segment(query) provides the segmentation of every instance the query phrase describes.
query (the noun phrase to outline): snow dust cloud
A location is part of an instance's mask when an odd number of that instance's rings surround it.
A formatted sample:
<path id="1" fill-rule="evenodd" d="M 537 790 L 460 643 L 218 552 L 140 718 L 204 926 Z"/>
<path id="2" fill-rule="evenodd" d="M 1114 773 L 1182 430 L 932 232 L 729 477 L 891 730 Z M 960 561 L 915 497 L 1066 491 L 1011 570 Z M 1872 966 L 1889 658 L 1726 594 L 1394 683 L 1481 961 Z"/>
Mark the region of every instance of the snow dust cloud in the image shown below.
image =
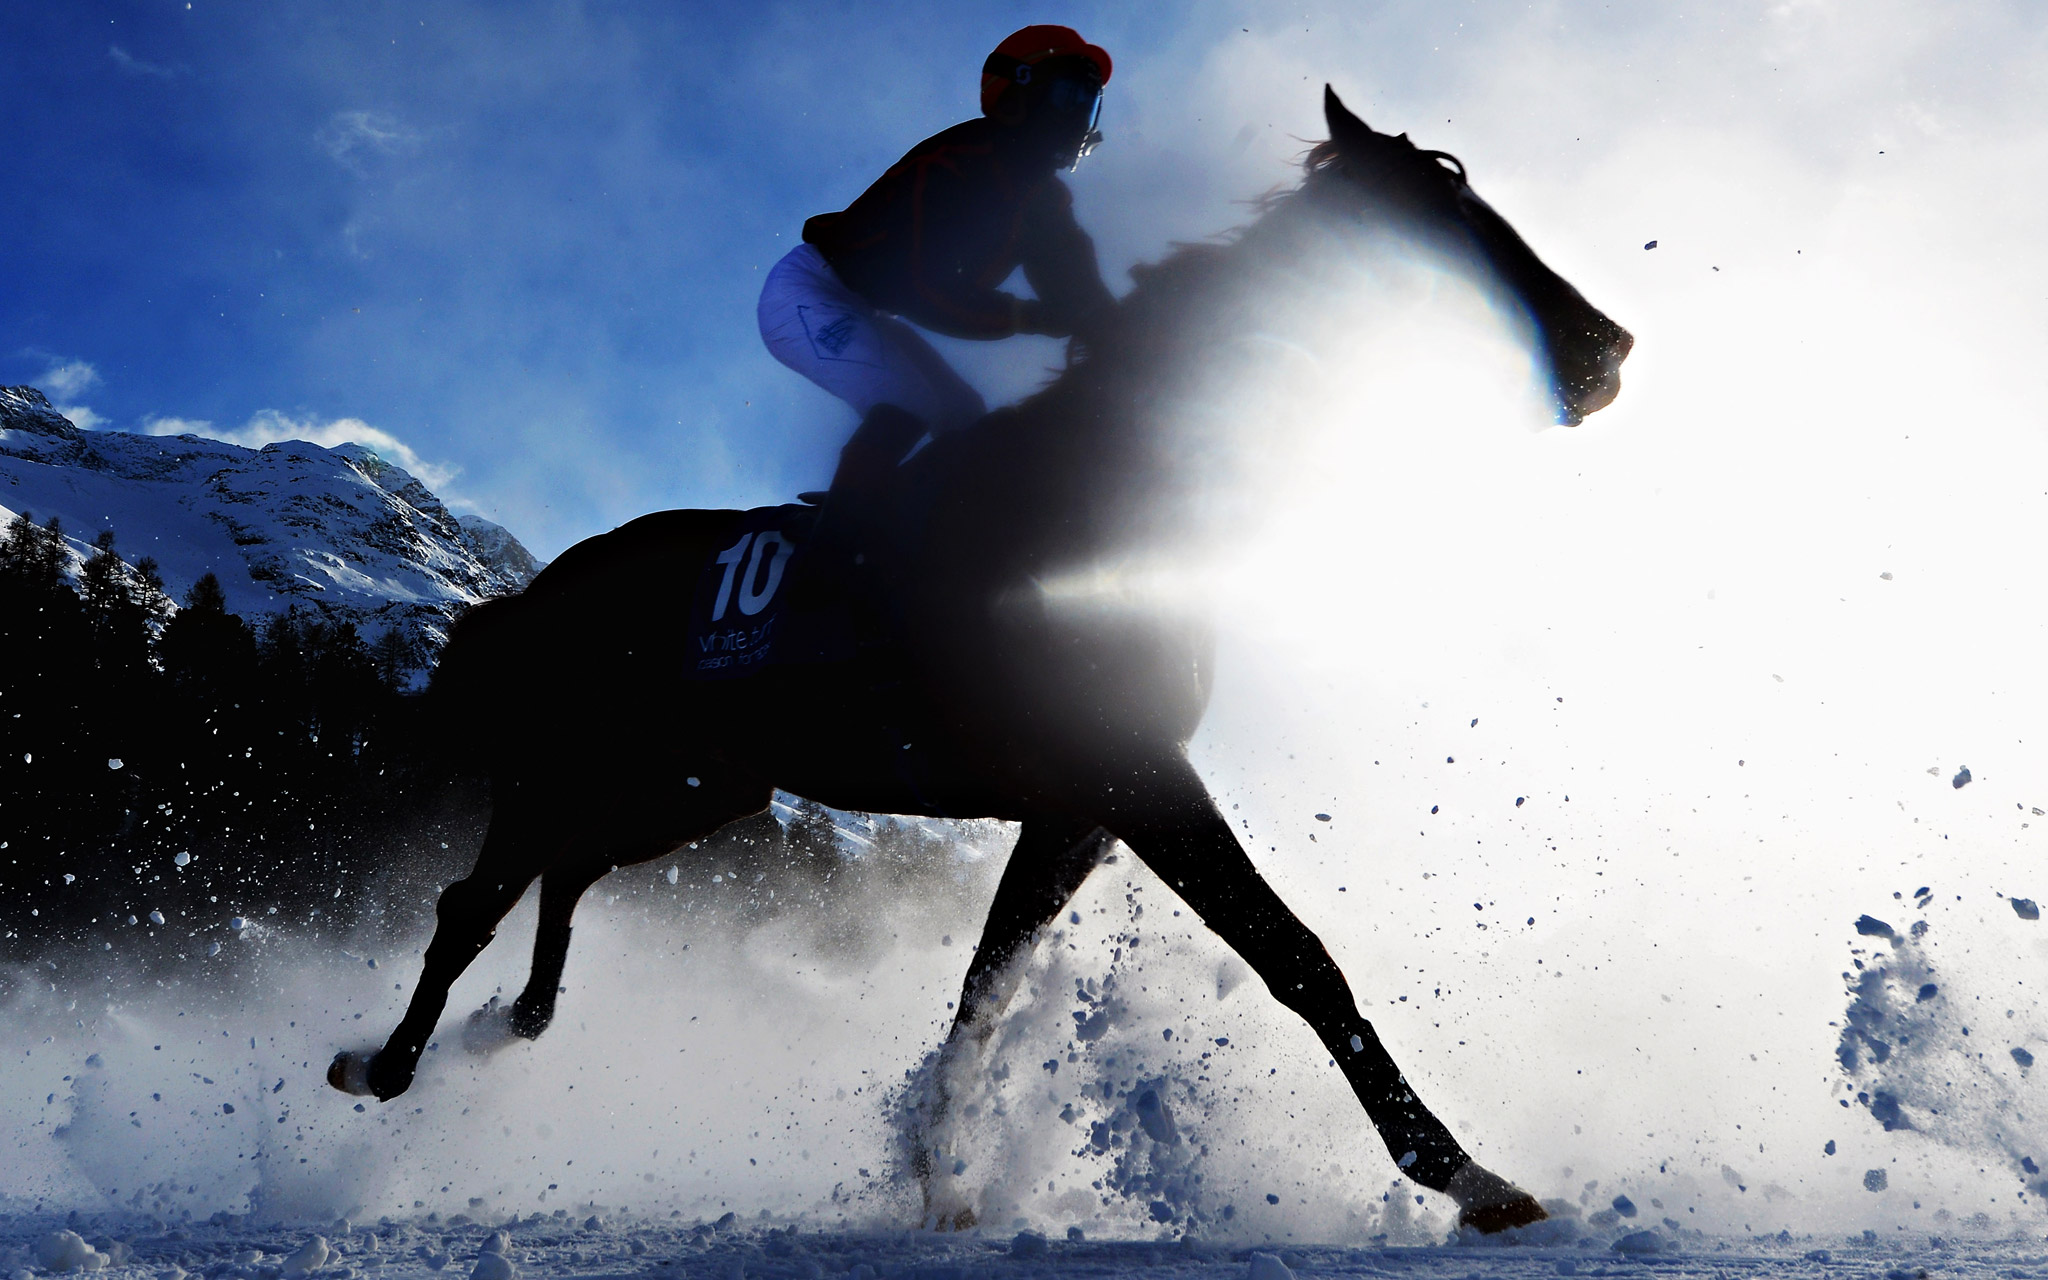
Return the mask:
<path id="1" fill-rule="evenodd" d="M 308 921 L 200 922 L 168 981 L 138 976 L 117 951 L 14 973 L 7 1013 L 24 1046 L 6 1065 L 11 1211 L 112 1210 L 176 1221 L 226 1213 L 279 1223 L 463 1213 L 480 1222 L 551 1208 L 712 1221 L 727 1213 L 857 1226 L 914 1222 L 922 1211 L 905 1162 L 909 1113 L 926 1098 L 930 1066 L 1013 828 L 1001 823 L 877 823 L 783 804 L 781 817 L 811 842 L 812 859 L 721 844 L 613 874 L 585 899 L 555 1026 L 535 1043 L 499 1040 L 468 1014 L 519 990 L 534 921 L 531 895 L 461 983 L 412 1090 L 388 1105 L 344 1096 L 323 1080 L 334 1049 L 380 1042 L 410 994 L 425 939 L 425 916 L 363 921 L 330 934 Z M 995 1227 L 1083 1228 L 1092 1238 L 1185 1229 L 1216 1238 L 1321 1238 L 1370 1231 L 1422 1243 L 1445 1224 L 1396 1187 L 1376 1140 L 1357 1155 L 1324 1149 L 1305 1128 L 1269 1132 L 1267 1099 L 1322 1076 L 1312 1040 L 1297 1045 L 1258 984 L 1121 851 L 1112 854 L 1040 949 L 970 1096 L 956 1157 Z"/>
<path id="2" fill-rule="evenodd" d="M 1951 29 L 1815 6 L 1759 7 L 1687 47 L 1670 15 L 1583 29 L 1566 12 L 1462 24 L 1475 49 L 1431 65 L 1455 84 L 1433 87 L 1387 65 L 1372 122 L 1458 152 L 1488 197 L 1549 261 L 1638 338 L 1617 403 L 1576 429 L 1543 428 L 1498 334 L 1429 332 L 1467 323 L 1475 308 L 1435 293 L 1417 330 L 1362 332 L 1356 393 L 1321 408 L 1222 583 L 1220 683 L 1195 756 L 1271 878 L 1332 948 L 1410 1079 L 1483 1159 L 1538 1191 L 1600 1207 L 1618 1192 L 1683 1224 L 1753 1231 L 2038 1226 L 2031 1067 L 2048 1016 L 2031 975 L 2046 938 L 2008 899 L 2040 897 L 2044 621 L 2030 568 L 2048 532 L 2038 350 L 2048 332 L 2037 298 L 2047 262 L 2017 207 L 2042 187 L 2038 68 L 1997 48 L 2007 11 L 1970 7 Z M 1937 912 L 1923 943 L 1944 973 L 1910 1052 L 1848 1074 L 1836 1058 L 1843 1030 L 1873 957 L 1856 919 L 1889 915 L 1903 938 L 1921 887 Z M 1270 34 L 1233 54 L 1270 74 L 1233 78 L 1243 116 L 1295 110 L 1279 95 L 1328 64 L 1329 29 Z M 1320 1133 L 1361 1132 L 1334 1076 L 1319 1085 Z M 1909 1121 L 1888 1130 L 1869 1110 L 1880 1082 Z M 1872 87 L 1894 73 L 1927 87 L 1892 98 Z M 1357 27 L 1391 37 L 1403 20 L 1385 11 Z"/>
<path id="3" fill-rule="evenodd" d="M 1320 399 L 1289 378 L 1233 402 L 1266 495 L 1206 587 L 1223 629 L 1218 688 L 1194 755 L 1266 873 L 1331 947 L 1408 1076 L 1480 1157 L 1538 1192 L 1599 1209 L 1623 1193 L 1648 1216 L 1721 1230 L 2001 1230 L 2037 1227 L 2032 1067 L 2048 1017 L 2031 974 L 2048 936 L 2008 901 L 2038 897 L 2048 692 L 2034 563 L 2047 536 L 2039 294 L 2048 266 L 2027 210 L 2045 189 L 2036 32 L 2008 9 L 1968 5 L 1935 27 L 1892 5 L 1854 15 L 1827 5 L 1772 5 L 1693 22 L 1671 14 L 1317 9 L 1295 30 L 1271 14 L 1208 64 L 1221 102 L 1198 119 L 1143 117 L 1144 142 L 1270 173 L 1319 128 L 1308 91 L 1328 78 L 1370 122 L 1459 154 L 1475 183 L 1549 261 L 1638 338 L 1617 403 L 1574 430 L 1544 426 L 1512 330 L 1455 283 L 1384 270 L 1414 309 L 1338 306 L 1315 339 Z M 1332 1071 L 1289 1100 L 1314 1152 L 1370 1151 L 1354 1106 Z M 1914 1049 L 1849 1072 L 1836 1056 L 1850 1018 L 1894 1009 L 1902 993 Z M 1889 914 L 1903 942 L 1918 889 L 1931 888 L 1931 931 L 1868 992 L 1873 956 L 1855 921 Z M 1118 194 L 1170 224 L 1178 187 L 1152 198 L 1135 184 Z M 1924 961 L 1943 975 L 1925 1004 L 1908 976 Z M 1881 1088 L 1903 1110 L 1890 1129 L 1869 1108 Z"/>
<path id="4" fill-rule="evenodd" d="M 946 830 L 944 844 L 906 828 L 889 835 L 889 867 L 798 865 L 785 844 L 765 863 L 758 822 L 750 840 L 729 839 L 612 876 L 584 899 L 555 1028 L 534 1044 L 479 1040 L 466 1015 L 523 984 L 535 925 L 532 893 L 461 982 L 413 1090 L 392 1104 L 364 1103 L 328 1088 L 324 1070 L 335 1049 L 381 1043 L 411 994 L 432 916 L 418 909 L 322 931 L 316 923 L 254 916 L 213 954 L 197 939 L 170 983 L 135 980 L 117 951 L 16 976 L 9 1017 L 30 1032 L 27 1051 L 8 1065 L 10 1096 L 40 1103 L 8 1118 L 20 1153 L 9 1193 L 58 1204 L 96 1200 L 158 1213 L 248 1212 L 288 1220 L 490 1204 L 494 1209 L 598 1201 L 616 1207 L 798 1211 L 865 1188 L 878 1152 L 876 1091 L 921 1054 L 964 966 L 967 936 L 956 922 L 962 897 L 993 889 L 983 882 L 1005 834 L 992 824 Z M 392 884 L 390 897 L 410 902 L 418 887 Z"/>

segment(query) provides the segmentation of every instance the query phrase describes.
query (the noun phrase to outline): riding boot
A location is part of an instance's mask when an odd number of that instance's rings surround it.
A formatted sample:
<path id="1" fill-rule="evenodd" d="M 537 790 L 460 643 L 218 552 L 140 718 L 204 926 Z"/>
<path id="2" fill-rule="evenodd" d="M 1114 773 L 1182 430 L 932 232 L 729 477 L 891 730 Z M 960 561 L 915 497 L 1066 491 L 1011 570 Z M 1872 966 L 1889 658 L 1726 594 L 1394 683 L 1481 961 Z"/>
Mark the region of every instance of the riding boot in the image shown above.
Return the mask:
<path id="1" fill-rule="evenodd" d="M 875 554 L 887 540 L 894 473 L 898 462 L 927 431 L 922 420 L 891 404 L 873 407 L 843 449 L 832 483 L 823 499 L 811 540 L 811 571 L 817 578 L 850 586 L 861 581 L 860 594 L 866 595 Z"/>
<path id="2" fill-rule="evenodd" d="M 884 488 L 898 463 L 927 431 L 927 425 L 919 418 L 894 404 L 879 404 L 870 410 L 843 449 L 826 503 L 828 510 L 842 493 L 872 492 Z"/>
<path id="3" fill-rule="evenodd" d="M 813 661 L 845 661 L 884 642 L 888 633 L 877 566 L 886 556 L 876 554 L 890 541 L 895 465 L 927 430 L 920 419 L 892 405 L 876 405 L 843 448 L 830 491 L 803 497 L 818 506 L 817 519 L 791 572 L 787 595 L 797 631 L 791 638 L 795 649 L 811 651 Z"/>

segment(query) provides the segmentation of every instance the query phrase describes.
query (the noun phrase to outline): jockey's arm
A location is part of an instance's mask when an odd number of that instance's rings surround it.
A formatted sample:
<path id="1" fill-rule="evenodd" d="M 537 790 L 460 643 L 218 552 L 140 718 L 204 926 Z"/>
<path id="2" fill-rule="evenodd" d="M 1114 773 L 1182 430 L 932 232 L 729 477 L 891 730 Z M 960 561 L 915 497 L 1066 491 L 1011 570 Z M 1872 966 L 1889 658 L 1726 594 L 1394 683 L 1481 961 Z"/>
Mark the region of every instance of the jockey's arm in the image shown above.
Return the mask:
<path id="1" fill-rule="evenodd" d="M 921 326 L 952 337 L 982 340 L 1001 339 L 1031 329 L 1039 305 L 969 278 L 961 267 L 961 256 L 949 241 L 949 230 L 984 215 L 975 199 L 988 180 L 981 166 L 920 159 L 911 189 L 909 284 L 919 306 L 907 314 Z"/>
<path id="2" fill-rule="evenodd" d="M 908 283 L 918 305 L 904 313 L 922 326 L 950 336 L 973 339 L 1000 339 L 1020 332 L 1065 337 L 1094 329 L 1114 310 L 1115 301 L 1100 278 L 1092 241 L 1074 220 L 1070 193 L 1055 177 L 1046 177 L 1021 209 L 990 210 L 979 197 L 993 182 L 982 167 L 939 157 L 920 161 L 910 188 Z M 992 214 L 1015 219 L 1013 249 L 1036 298 L 1022 299 L 969 277 L 949 242 L 949 229 Z"/>
<path id="3" fill-rule="evenodd" d="M 984 340 L 1004 338 L 1020 332 L 1034 332 L 1029 326 L 1037 313 L 1035 304 L 999 290 L 966 285 L 955 279 L 929 280 L 920 263 L 913 267 L 913 286 L 922 306 L 909 316 L 919 325 L 950 337 Z"/>
<path id="4" fill-rule="evenodd" d="M 1113 317 L 1117 302 L 1101 278 L 1093 241 L 1073 217 L 1071 194 L 1057 179 L 1047 183 L 1026 213 L 1021 244 L 1023 273 L 1039 301 L 1036 316 L 1026 315 L 1038 324 L 1022 331 L 1048 333 L 1056 336 L 1089 335 Z"/>

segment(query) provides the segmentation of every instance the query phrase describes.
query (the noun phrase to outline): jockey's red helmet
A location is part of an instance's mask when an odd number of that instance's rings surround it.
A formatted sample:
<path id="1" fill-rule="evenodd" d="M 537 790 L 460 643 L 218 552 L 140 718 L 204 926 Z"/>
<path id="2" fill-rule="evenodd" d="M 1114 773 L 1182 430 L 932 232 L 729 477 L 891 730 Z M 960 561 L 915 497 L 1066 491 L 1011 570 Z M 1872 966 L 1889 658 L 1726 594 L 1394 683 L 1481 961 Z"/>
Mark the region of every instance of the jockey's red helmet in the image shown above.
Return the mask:
<path id="1" fill-rule="evenodd" d="M 1084 40 L 1074 29 L 1059 25 L 1043 24 L 1024 27 L 1003 40 L 984 62 L 980 97 L 983 113 L 993 116 L 1008 114 L 1001 100 L 1009 90 L 1031 85 L 1039 65 L 1057 58 L 1061 67 L 1079 66 L 1093 71 L 1096 85 L 1107 83 L 1112 73 L 1112 60 L 1105 50 Z M 1024 95 L 1013 95 L 1012 103 Z"/>

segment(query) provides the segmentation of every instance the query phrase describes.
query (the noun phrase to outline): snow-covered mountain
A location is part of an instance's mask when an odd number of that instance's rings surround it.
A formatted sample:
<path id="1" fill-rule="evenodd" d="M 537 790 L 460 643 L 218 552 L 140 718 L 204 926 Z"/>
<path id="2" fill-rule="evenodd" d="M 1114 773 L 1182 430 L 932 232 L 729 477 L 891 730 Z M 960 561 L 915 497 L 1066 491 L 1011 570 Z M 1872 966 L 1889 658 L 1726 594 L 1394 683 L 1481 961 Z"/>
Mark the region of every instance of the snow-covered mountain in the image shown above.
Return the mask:
<path id="1" fill-rule="evenodd" d="M 507 529 L 475 516 L 456 517 L 419 480 L 358 444 L 327 448 L 296 440 L 254 449 L 190 435 L 158 436 L 80 430 L 32 387 L 0 387 L 0 522 L 27 510 L 38 524 L 58 516 L 71 549 L 82 558 L 102 530 L 115 530 L 117 553 L 129 563 L 153 556 L 174 601 L 209 570 L 219 577 L 231 610 L 251 620 L 301 605 L 334 620 L 352 620 L 369 637 L 395 625 L 437 639 L 454 613 L 477 600 L 521 588 L 541 566 Z"/>

